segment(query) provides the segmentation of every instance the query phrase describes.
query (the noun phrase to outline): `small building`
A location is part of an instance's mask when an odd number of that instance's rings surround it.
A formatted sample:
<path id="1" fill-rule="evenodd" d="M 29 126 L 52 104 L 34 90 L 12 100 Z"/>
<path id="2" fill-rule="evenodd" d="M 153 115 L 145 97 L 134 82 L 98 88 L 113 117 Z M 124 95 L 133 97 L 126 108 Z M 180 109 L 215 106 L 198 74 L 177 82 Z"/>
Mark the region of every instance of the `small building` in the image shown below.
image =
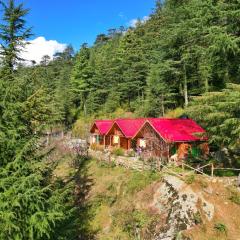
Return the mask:
<path id="1" fill-rule="evenodd" d="M 206 143 L 207 139 L 205 130 L 199 126 L 196 122 L 191 119 L 178 119 L 156 118 L 149 118 L 140 129 L 136 133 L 133 137 L 137 142 L 137 147 L 142 148 L 142 154 L 144 158 L 159 158 L 164 161 L 164 160 L 168 160 L 174 155 L 178 155 L 177 158 L 180 159 L 184 159 L 189 152 L 190 151 L 196 155 L 201 151 L 201 147 L 206 149 Z M 200 145 L 203 143 L 204 147 Z"/>
<path id="2" fill-rule="evenodd" d="M 104 147 L 109 145 L 110 144 L 110 140 L 108 136 L 106 136 L 106 134 L 109 130 L 113 124 L 113 120 L 96 120 L 93 124 L 90 130 L 91 135 L 90 138 L 90 142 L 91 146 L 93 144 L 103 145 Z"/>
<path id="3" fill-rule="evenodd" d="M 133 138 L 146 121 L 147 120 L 143 118 L 140 118 L 136 119 L 116 119 L 113 124 L 109 130 L 106 134 L 106 135 L 110 142 L 110 146 L 115 147 L 119 147 L 128 150 L 132 148 L 134 148 L 134 143 Z"/>

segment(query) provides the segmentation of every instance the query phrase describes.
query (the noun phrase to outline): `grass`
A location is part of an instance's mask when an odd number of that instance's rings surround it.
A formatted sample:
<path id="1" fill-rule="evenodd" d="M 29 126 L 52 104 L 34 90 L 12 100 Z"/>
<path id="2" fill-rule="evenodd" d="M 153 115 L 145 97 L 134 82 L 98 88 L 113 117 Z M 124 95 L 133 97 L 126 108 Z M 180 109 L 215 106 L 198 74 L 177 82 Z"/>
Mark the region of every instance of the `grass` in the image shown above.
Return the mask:
<path id="1" fill-rule="evenodd" d="M 132 194 L 133 194 L 143 189 L 148 185 L 155 181 L 160 180 L 161 180 L 161 176 L 159 173 L 151 172 L 137 172 L 135 170 L 129 179 L 127 183 L 126 189 L 127 193 Z"/>
<path id="2" fill-rule="evenodd" d="M 226 235 L 227 231 L 227 228 L 225 224 L 223 223 L 215 223 L 214 228 L 215 230 L 221 233 L 225 233 Z"/>
<path id="3" fill-rule="evenodd" d="M 189 175 L 187 175 L 184 180 L 186 182 L 184 183 L 191 184 L 195 181 L 195 175 L 193 174 Z"/>
<path id="4" fill-rule="evenodd" d="M 138 197 L 138 193 L 143 190 L 152 183 L 161 179 L 161 174 L 148 171 L 150 172 L 139 172 L 115 166 L 110 166 L 94 160 L 93 160 L 88 163 L 89 173 L 94 181 L 94 185 L 90 193 L 89 201 L 91 205 L 91 212 L 95 215 L 91 225 L 93 232 L 98 232 L 97 239 L 122 239 L 124 240 L 135 239 L 136 231 L 138 228 L 140 232 L 144 232 L 155 218 L 154 214 L 150 213 L 144 209 L 136 209 L 135 203 Z"/>
<path id="5" fill-rule="evenodd" d="M 85 169 L 88 177 L 92 180 L 93 184 L 87 197 L 88 201 L 87 204 L 89 207 L 87 214 L 89 221 L 87 226 L 89 233 L 95 233 L 95 238 L 101 240 L 108 240 L 117 239 L 126 240 L 137 239 L 139 233 L 142 239 L 153 239 L 151 234 L 154 234 L 156 224 L 161 224 L 161 217 L 155 212 L 151 210 L 152 199 L 154 191 L 154 187 L 159 185 L 150 185 L 155 182 L 161 181 L 161 174 L 156 172 L 147 171 L 139 172 L 112 165 L 107 164 L 100 161 L 91 160 L 86 163 Z M 232 239 L 236 239 L 238 235 L 239 231 L 236 226 L 239 226 L 236 216 L 238 216 L 239 208 L 239 193 L 235 191 L 237 189 L 227 189 L 222 196 L 223 190 L 223 185 L 216 186 L 204 180 L 200 176 L 192 175 L 187 176 L 186 180 L 196 192 L 208 186 L 213 188 L 213 192 L 222 193 L 219 195 L 209 195 L 210 201 L 214 201 L 214 204 L 217 205 L 216 209 L 220 209 L 214 218 L 214 221 L 204 224 L 205 219 L 202 217 L 202 213 L 198 212 L 194 217 L 195 222 L 198 226 L 191 234 L 191 239 L 206 240 L 215 239 L 222 240 L 226 239 L 226 235 Z M 66 158 L 61 161 L 56 171 L 57 175 L 64 176 L 71 173 L 72 170 L 67 163 L 71 160 Z M 237 204 L 231 203 L 227 205 L 222 204 L 228 199 Z M 225 199 L 219 199 L 224 196 Z M 236 229 L 236 233 L 232 232 Z"/>
<path id="6" fill-rule="evenodd" d="M 234 203 L 238 205 L 240 205 L 240 193 L 236 188 L 232 187 L 230 189 L 229 187 L 230 195 L 229 199 Z"/>

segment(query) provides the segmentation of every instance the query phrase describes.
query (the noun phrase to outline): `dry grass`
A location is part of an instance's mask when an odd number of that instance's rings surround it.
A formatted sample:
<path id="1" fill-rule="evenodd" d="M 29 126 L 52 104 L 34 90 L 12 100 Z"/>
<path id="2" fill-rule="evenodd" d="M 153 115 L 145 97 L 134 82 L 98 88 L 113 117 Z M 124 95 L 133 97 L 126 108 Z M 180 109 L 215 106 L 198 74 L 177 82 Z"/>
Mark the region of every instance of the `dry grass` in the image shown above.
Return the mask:
<path id="1" fill-rule="evenodd" d="M 194 182 L 192 187 L 195 191 L 201 193 L 207 201 L 213 203 L 215 208 L 215 212 L 214 219 L 210 222 L 207 221 L 207 219 L 204 219 L 204 224 L 196 227 L 186 233 L 192 240 L 240 240 L 240 206 L 234 203 L 230 200 L 232 189 L 231 191 L 222 184 L 218 182 L 214 183 L 205 179 L 200 176 L 198 176 L 196 181 Z M 225 226 L 226 232 L 220 230 L 215 226 L 221 224 Z"/>

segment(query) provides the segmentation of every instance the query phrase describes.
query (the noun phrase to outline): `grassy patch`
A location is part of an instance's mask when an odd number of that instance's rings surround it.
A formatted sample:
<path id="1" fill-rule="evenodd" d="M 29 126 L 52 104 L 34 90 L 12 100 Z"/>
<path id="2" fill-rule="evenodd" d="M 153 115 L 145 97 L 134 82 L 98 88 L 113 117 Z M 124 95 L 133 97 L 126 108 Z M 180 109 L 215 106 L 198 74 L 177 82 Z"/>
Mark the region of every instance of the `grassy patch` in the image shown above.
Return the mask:
<path id="1" fill-rule="evenodd" d="M 193 174 L 189 175 L 187 175 L 184 180 L 186 182 L 184 183 L 191 184 L 195 181 L 195 175 Z"/>
<path id="2" fill-rule="evenodd" d="M 221 233 L 225 233 L 226 235 L 227 231 L 227 228 L 225 224 L 223 223 L 217 223 L 214 225 L 214 229 L 219 232 Z"/>
<path id="3" fill-rule="evenodd" d="M 127 183 L 126 190 L 127 193 L 132 194 L 133 194 L 145 188 L 145 187 L 153 182 L 161 179 L 161 175 L 159 173 L 151 172 L 133 172 L 133 173 Z"/>
<path id="4" fill-rule="evenodd" d="M 238 190 L 233 187 L 231 187 L 230 189 L 229 187 L 230 194 L 230 198 L 229 199 L 233 202 L 239 205 L 240 205 L 240 194 Z"/>
<path id="5" fill-rule="evenodd" d="M 140 233 L 143 240 L 145 236 L 149 236 L 149 231 L 148 231 L 154 219 L 156 222 L 156 216 L 147 212 L 145 209 L 136 209 L 136 204 L 138 196 L 137 193 L 144 190 L 149 184 L 161 179 L 161 174 L 149 171 L 143 172 L 139 172 L 115 166 L 110 166 L 94 160 L 90 160 L 88 165 L 89 171 L 94 182 L 90 196 L 89 202 L 91 206 L 91 212 L 94 217 L 91 224 L 93 232 L 97 232 L 97 239 L 102 239 L 106 240 L 115 239 L 127 240 L 136 238 Z"/>

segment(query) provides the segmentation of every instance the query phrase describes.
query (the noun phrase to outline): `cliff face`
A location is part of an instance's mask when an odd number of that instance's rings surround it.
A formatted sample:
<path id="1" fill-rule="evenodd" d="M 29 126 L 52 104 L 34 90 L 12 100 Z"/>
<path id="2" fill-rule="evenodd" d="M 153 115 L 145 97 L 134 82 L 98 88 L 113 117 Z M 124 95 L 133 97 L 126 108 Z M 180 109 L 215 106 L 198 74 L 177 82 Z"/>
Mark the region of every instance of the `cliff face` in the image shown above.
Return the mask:
<path id="1" fill-rule="evenodd" d="M 203 217 L 211 221 L 214 215 L 214 205 L 211 203 L 205 200 L 201 193 L 192 191 L 194 190 L 183 181 L 176 177 L 172 176 L 165 176 L 162 181 L 159 187 L 154 194 L 153 199 L 153 203 L 152 207 L 155 207 L 159 213 L 166 216 L 165 222 L 162 228 L 160 233 L 156 233 L 155 240 L 169 240 L 174 239 L 177 234 L 182 231 L 189 229 L 193 227 L 197 224 L 196 218 L 199 217 L 200 219 L 200 211 L 204 215 Z"/>
<path id="2" fill-rule="evenodd" d="M 140 207 L 147 208 L 161 216 L 161 223 L 156 223 L 155 234 L 151 239 L 158 240 L 188 239 L 197 240 L 221 239 L 236 240 L 240 239 L 240 221 L 239 217 L 240 211 L 239 201 L 240 191 L 233 187 L 233 181 L 228 179 L 214 178 L 204 178 L 201 176 L 195 176 L 195 178 L 191 184 L 184 180 L 174 176 L 168 175 L 163 177 L 161 181 L 153 184 L 152 200 L 144 203 L 144 190 L 140 193 L 142 202 Z"/>

